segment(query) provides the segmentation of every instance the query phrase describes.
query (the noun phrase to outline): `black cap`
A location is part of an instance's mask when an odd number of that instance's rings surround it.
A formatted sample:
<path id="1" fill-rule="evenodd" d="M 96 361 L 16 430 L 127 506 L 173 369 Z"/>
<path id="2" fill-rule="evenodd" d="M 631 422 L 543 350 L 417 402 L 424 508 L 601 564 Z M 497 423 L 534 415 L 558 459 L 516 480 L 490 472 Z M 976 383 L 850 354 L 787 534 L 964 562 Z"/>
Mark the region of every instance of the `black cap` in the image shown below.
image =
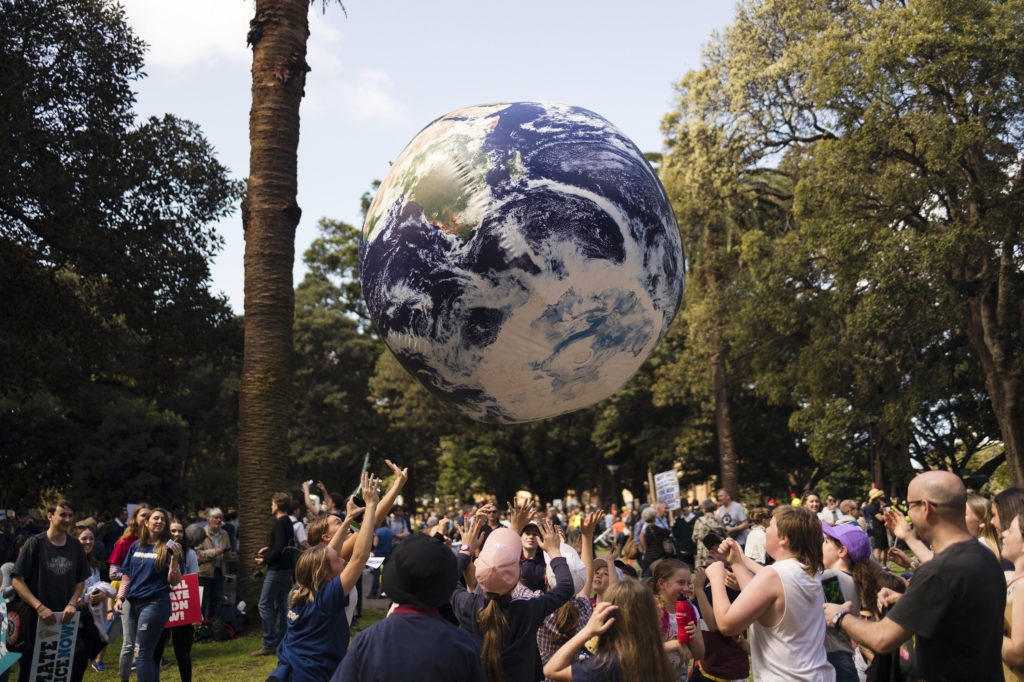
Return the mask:
<path id="1" fill-rule="evenodd" d="M 383 565 L 381 590 L 398 604 L 406 604 L 428 609 L 437 608 L 449 601 L 458 580 L 457 561 L 450 548 L 428 535 L 417 533 L 397 544 L 391 555 Z"/>

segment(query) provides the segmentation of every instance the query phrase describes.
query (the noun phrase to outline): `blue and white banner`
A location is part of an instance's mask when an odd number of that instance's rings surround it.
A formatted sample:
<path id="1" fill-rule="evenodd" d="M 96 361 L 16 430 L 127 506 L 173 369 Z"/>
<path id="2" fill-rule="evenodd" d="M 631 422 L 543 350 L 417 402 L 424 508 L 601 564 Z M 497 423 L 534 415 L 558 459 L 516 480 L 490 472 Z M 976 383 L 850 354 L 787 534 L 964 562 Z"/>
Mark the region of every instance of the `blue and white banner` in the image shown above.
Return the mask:
<path id="1" fill-rule="evenodd" d="M 80 614 L 76 612 L 71 621 L 64 625 L 60 621 L 60 612 L 56 612 L 57 620 L 53 625 L 47 625 L 39 618 L 32 664 L 31 679 L 37 682 L 70 682 Z"/>

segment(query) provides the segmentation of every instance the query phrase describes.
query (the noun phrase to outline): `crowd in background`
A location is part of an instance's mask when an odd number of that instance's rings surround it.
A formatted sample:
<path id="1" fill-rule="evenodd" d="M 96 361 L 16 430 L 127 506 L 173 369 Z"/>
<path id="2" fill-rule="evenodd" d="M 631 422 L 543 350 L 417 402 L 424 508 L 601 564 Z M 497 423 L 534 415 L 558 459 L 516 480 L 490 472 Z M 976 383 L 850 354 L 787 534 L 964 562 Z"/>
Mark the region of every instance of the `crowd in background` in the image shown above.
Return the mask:
<path id="1" fill-rule="evenodd" d="M 953 475 L 932 471 L 915 478 L 903 499 L 871 486 L 860 501 L 809 490 L 780 504 L 746 505 L 725 489 L 702 501 L 682 499 L 601 509 L 594 501 L 579 502 L 572 493 L 552 503 L 521 493 L 507 503 L 479 498 L 477 504 L 407 513 L 398 503 L 408 472 L 389 462 L 391 485 L 382 492 L 380 479 L 364 473 L 356 499 L 305 483 L 301 497 L 278 493 L 270 500 L 275 522 L 257 561 L 263 581 L 258 608 L 263 642 L 253 655 L 278 657 L 273 681 L 397 679 L 406 673 L 422 679 L 555 680 L 742 680 L 746 679 L 867 680 L 941 679 L 1017 679 L 1024 668 L 1024 599 L 1013 600 L 1013 588 L 1024 573 L 1024 490 L 1012 488 L 991 499 L 966 490 Z M 103 520 L 76 517 L 68 502 L 59 502 L 43 518 L 24 508 L 0 532 L 5 581 L 40 618 L 61 618 L 77 610 L 82 613 L 73 679 L 81 679 L 87 666 L 106 671 L 105 657 L 116 656 L 119 679 L 158 680 L 168 639 L 182 680 L 191 680 L 191 647 L 197 628 L 163 628 L 169 612 L 168 590 L 187 573 L 198 573 L 205 622 L 238 617 L 231 583 L 237 572 L 238 524 L 234 516 L 212 507 L 184 521 L 142 503 Z M 36 557 L 66 547 L 80 583 L 69 604 L 44 604 Z M 370 573 L 369 596 L 394 603 L 388 619 L 358 634 L 365 572 Z M 385 631 L 419 641 L 397 658 L 386 647 Z M 971 627 L 964 632 L 963 599 L 969 599 Z M 105 647 L 120 633 L 121 651 L 109 655 Z"/>

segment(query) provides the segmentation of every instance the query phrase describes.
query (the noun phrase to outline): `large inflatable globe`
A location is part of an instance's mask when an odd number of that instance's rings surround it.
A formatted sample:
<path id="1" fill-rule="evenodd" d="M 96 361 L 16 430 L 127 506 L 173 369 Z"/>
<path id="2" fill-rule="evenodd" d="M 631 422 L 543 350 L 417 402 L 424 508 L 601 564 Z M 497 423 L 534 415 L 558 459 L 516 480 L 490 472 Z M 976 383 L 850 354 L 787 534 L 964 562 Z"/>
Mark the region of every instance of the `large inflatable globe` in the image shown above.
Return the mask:
<path id="1" fill-rule="evenodd" d="M 679 306 L 684 278 L 679 234 L 666 194 L 640 149 L 605 119 L 584 109 L 559 104 L 526 102 L 469 107 L 445 115 L 424 128 L 397 158 L 373 199 L 363 229 L 360 263 L 362 289 L 368 308 L 385 342 L 401 362 L 431 393 L 475 419 L 500 423 L 524 422 L 550 417 L 590 406 L 618 390 L 640 367 L 665 332 Z"/>

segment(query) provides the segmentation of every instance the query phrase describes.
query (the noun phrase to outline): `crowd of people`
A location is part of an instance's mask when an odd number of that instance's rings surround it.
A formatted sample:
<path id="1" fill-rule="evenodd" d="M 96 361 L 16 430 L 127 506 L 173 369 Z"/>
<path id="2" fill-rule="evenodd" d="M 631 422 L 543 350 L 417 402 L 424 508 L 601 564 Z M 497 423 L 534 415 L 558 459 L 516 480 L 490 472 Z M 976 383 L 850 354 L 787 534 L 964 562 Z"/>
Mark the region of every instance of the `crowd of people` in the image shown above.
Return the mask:
<path id="1" fill-rule="evenodd" d="M 990 499 L 967 491 L 958 476 L 938 471 L 917 475 L 901 500 L 872 487 L 861 501 L 806 491 L 783 504 L 745 505 L 725 489 L 708 499 L 602 509 L 570 499 L 554 505 L 518 493 L 513 501 L 408 515 L 397 504 L 408 472 L 388 460 L 390 485 L 365 472 L 356 497 L 313 493 L 310 480 L 298 499 L 281 492 L 270 499 L 274 525 L 256 559 L 263 582 L 259 605 L 263 641 L 253 656 L 276 656 L 271 682 L 408 679 L 507 682 L 550 680 L 785 680 L 1018 680 L 1024 678 L 1024 599 L 1013 591 L 1024 574 L 1024 489 L 1010 488 Z M 91 518 L 76 522 L 72 504 L 61 500 L 47 508 L 47 526 L 21 513 L 4 572 L 28 618 L 68 622 L 82 612 L 72 679 L 81 679 L 88 665 L 104 671 L 105 648 L 120 632 L 122 643 L 117 666 L 120 679 L 159 680 L 167 640 L 171 640 L 181 680 L 191 680 L 192 628 L 164 628 L 170 612 L 170 589 L 192 572 L 204 587 L 202 610 L 210 618 L 224 600 L 224 583 L 236 570 L 238 526 L 218 508 L 206 509 L 202 522 L 178 521 L 165 509 L 139 505 L 99 528 Z M 372 573 L 370 596 L 392 600 L 387 618 L 357 633 L 364 572 Z M 18 680 L 29 680 L 27 666 L 20 667 Z"/>

